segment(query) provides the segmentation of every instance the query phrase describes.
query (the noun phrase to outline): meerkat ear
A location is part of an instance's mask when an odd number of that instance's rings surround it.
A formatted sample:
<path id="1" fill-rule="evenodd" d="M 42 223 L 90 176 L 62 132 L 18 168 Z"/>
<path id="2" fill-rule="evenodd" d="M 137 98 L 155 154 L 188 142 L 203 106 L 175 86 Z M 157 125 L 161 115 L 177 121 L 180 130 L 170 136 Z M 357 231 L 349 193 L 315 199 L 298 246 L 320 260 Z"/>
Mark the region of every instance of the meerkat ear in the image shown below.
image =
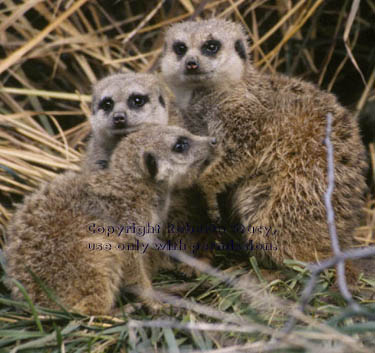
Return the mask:
<path id="1" fill-rule="evenodd" d="M 156 156 L 151 152 L 144 152 L 143 155 L 143 160 L 145 169 L 152 179 L 156 179 L 155 178 L 158 173 L 158 164 Z"/>
<path id="2" fill-rule="evenodd" d="M 246 60 L 247 56 L 245 46 L 242 40 L 238 39 L 235 43 L 235 49 L 237 53 L 241 59 Z"/>

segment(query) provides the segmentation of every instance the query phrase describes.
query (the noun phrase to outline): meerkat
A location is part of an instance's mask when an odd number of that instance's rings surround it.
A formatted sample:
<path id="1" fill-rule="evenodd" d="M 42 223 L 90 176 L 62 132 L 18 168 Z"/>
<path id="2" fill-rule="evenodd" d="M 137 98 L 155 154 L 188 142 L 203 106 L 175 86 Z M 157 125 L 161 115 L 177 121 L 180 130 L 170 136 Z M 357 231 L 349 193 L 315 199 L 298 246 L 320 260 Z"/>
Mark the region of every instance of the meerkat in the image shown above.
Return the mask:
<path id="1" fill-rule="evenodd" d="M 212 221 L 221 222 L 223 217 L 227 215 L 232 225 L 237 219 L 240 223 L 240 231 L 260 258 L 281 265 L 284 259 L 292 258 L 304 261 L 312 261 L 332 255 L 330 237 L 328 231 L 324 201 L 324 193 L 327 187 L 327 151 L 323 142 L 326 134 L 327 114 L 331 113 L 333 117 L 331 140 L 334 147 L 335 187 L 332 199 L 338 236 L 343 249 L 353 245 L 353 230 L 357 226 L 361 212 L 365 187 L 363 171 L 366 167 L 364 148 L 360 140 L 357 124 L 349 112 L 339 104 L 334 95 L 320 90 L 312 84 L 279 74 L 269 75 L 258 72 L 249 61 L 247 37 L 241 25 L 222 19 L 211 19 L 198 22 L 188 21 L 171 26 L 166 32 L 164 53 L 161 62 L 162 74 L 176 96 L 177 102 L 183 113 L 187 128 L 197 134 L 215 136 L 224 151 L 199 179 L 199 184 L 206 199 Z M 218 196 L 228 203 L 219 207 Z"/>
<path id="2" fill-rule="evenodd" d="M 97 82 L 93 88 L 92 109 L 92 113 L 90 117 L 90 122 L 92 129 L 92 135 L 89 141 L 84 165 L 90 170 L 106 168 L 108 164 L 111 153 L 117 144 L 122 138 L 138 128 L 140 124 L 149 123 L 153 123 L 163 125 L 178 125 L 183 127 L 182 120 L 177 109 L 171 103 L 168 92 L 158 78 L 154 74 L 138 73 L 118 73 L 106 77 Z"/>
<path id="3" fill-rule="evenodd" d="M 139 128 L 142 124 L 153 123 L 164 125 L 176 125 L 184 128 L 184 122 L 178 108 L 165 84 L 155 74 L 133 73 L 123 73 L 111 75 L 99 81 L 93 88 L 92 113 L 90 119 L 92 130 L 92 136 L 89 142 L 86 156 L 84 160 L 84 168 L 90 170 L 103 169 L 107 167 L 113 150 L 120 140 Z M 193 187 L 186 189 L 174 190 L 172 200 L 171 211 L 168 219 L 166 231 L 163 238 L 170 241 L 181 240 L 187 243 L 188 250 L 205 235 L 181 231 L 187 224 L 192 225 L 208 224 L 209 220 L 205 212 L 206 205 L 197 188 Z M 191 274 L 191 268 L 179 266 L 180 270 L 186 274 Z"/>
<path id="4" fill-rule="evenodd" d="M 138 252 L 135 247 L 135 239 L 128 234 L 132 233 L 137 239 L 137 231 L 131 231 L 132 227 L 154 227 L 155 233 L 148 235 L 149 239 L 158 235 L 156 230 L 166 219 L 171 191 L 175 188 L 188 187 L 210 163 L 215 153 L 214 138 L 194 136 L 183 128 L 152 125 L 141 129 L 119 142 L 112 155 L 108 168 L 94 172 L 71 172 L 58 176 L 50 183 L 44 184 L 39 190 L 25 198 L 24 203 L 19 207 L 10 223 L 7 231 L 8 237 L 5 248 L 7 283 L 14 297 L 19 299 L 23 297 L 19 288 L 12 279 L 16 279 L 23 285 L 31 299 L 37 304 L 55 307 L 35 277 L 54 292 L 64 306 L 83 314 L 108 314 L 113 307 L 120 288 L 136 285 L 143 301 L 151 308 L 158 308 L 158 303 L 146 296 L 152 289 L 151 277 L 160 267 L 169 267 L 166 260 L 156 248 L 146 250 L 144 244 Z M 120 235 L 120 227 L 125 227 Z"/>

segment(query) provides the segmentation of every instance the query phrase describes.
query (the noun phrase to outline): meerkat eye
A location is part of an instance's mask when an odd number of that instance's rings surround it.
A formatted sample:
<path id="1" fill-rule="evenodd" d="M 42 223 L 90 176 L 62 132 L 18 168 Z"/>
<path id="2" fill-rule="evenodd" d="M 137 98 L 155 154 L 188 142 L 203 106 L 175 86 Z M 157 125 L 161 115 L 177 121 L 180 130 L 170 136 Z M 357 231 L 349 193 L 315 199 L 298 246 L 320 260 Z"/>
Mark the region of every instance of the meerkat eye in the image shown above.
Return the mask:
<path id="1" fill-rule="evenodd" d="M 218 52 L 221 47 L 221 45 L 220 41 L 216 40 L 207 40 L 203 45 L 201 49 L 203 54 L 209 56 L 214 55 Z"/>
<path id="2" fill-rule="evenodd" d="M 187 137 L 182 136 L 178 138 L 172 150 L 177 153 L 181 153 L 185 152 L 189 149 L 190 145 L 189 140 Z"/>
<path id="3" fill-rule="evenodd" d="M 105 112 L 109 112 L 113 109 L 114 103 L 113 99 L 109 97 L 104 97 L 99 103 L 99 109 L 103 109 Z"/>
<path id="4" fill-rule="evenodd" d="M 148 95 L 134 94 L 132 94 L 128 99 L 127 103 L 129 108 L 133 109 L 137 109 L 142 107 L 143 106 L 148 102 L 149 102 L 149 98 Z"/>
<path id="5" fill-rule="evenodd" d="M 178 41 L 173 44 L 173 50 L 176 54 L 177 56 L 181 56 L 181 57 L 187 52 L 187 48 L 186 44 L 180 41 Z"/>

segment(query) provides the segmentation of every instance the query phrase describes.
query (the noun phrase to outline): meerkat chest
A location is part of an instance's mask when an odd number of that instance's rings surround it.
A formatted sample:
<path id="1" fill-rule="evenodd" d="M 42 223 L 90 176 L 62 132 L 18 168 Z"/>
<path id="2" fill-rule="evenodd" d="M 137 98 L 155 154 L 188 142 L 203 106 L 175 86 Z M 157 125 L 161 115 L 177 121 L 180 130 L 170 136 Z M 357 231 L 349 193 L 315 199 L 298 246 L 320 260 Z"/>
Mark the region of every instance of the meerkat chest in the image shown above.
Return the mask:
<path id="1" fill-rule="evenodd" d="M 185 122 L 189 131 L 195 134 L 203 136 L 209 135 L 217 137 L 217 131 L 220 127 L 218 107 L 211 95 L 212 94 L 202 94 L 202 92 L 195 92 L 191 100 L 189 105 L 183 112 Z"/>

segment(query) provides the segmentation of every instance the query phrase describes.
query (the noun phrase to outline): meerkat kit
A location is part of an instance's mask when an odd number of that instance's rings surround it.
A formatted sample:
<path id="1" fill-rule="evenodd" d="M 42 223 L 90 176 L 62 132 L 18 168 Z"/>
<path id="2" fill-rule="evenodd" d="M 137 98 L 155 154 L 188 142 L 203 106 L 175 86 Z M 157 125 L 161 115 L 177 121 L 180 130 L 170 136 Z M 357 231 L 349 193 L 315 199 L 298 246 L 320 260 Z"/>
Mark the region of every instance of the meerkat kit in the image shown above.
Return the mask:
<path id="1" fill-rule="evenodd" d="M 334 95 L 320 90 L 310 83 L 277 74 L 271 75 L 261 74 L 251 65 L 248 55 L 247 39 L 241 25 L 217 18 L 198 22 L 188 21 L 171 26 L 166 33 L 161 68 L 163 76 L 174 92 L 188 129 L 197 134 L 215 136 L 224 151 L 198 180 L 207 201 L 212 222 L 223 222 L 223 215 L 228 216 L 230 222 L 240 221 L 246 240 L 263 244 L 273 243 L 271 250 L 259 251 L 259 257 L 280 264 L 287 258 L 311 261 L 331 255 L 331 245 L 326 220 L 324 193 L 327 187 L 327 155 L 324 143 L 328 112 L 333 115 L 333 131 L 331 137 L 334 150 L 335 176 L 335 187 L 333 198 L 335 218 L 341 245 L 346 249 L 353 244 L 353 230 L 358 225 L 365 187 L 363 171 L 366 167 L 364 152 L 355 119 L 337 101 Z M 271 237 L 261 233 L 247 233 L 251 226 L 270 227 L 278 232 Z M 219 209 L 218 196 L 228 201 Z"/>
<path id="2" fill-rule="evenodd" d="M 167 258 L 161 258 L 162 253 L 155 250 L 149 250 L 143 254 L 136 251 L 122 251 L 123 244 L 133 240 L 126 237 L 107 237 L 102 234 L 93 235 L 88 228 L 94 224 L 98 227 L 114 227 L 118 225 L 162 225 L 166 219 L 171 191 L 176 187 L 189 187 L 213 159 L 215 142 L 212 138 L 195 136 L 181 127 L 146 126 L 119 142 L 113 153 L 108 168 L 94 172 L 68 173 L 59 176 L 50 183 L 44 185 L 36 192 L 26 198 L 24 204 L 19 207 L 8 228 L 9 238 L 5 248 L 8 282 L 14 298 L 22 298 L 22 293 L 12 279 L 17 279 L 23 285 L 34 303 L 55 307 L 34 277 L 37 277 L 61 299 L 62 304 L 78 312 L 86 314 L 105 314 L 110 312 L 120 288 L 136 285 L 143 300 L 152 308 L 158 308 L 158 303 L 148 296 L 152 292 L 151 275 L 160 268 L 170 266 Z M 104 242 L 111 248 L 98 251 L 89 250 L 88 243 Z"/>
<path id="3" fill-rule="evenodd" d="M 177 125 L 184 128 L 184 122 L 180 113 L 163 85 L 154 74 L 122 73 L 111 75 L 99 81 L 93 89 L 92 113 L 90 119 L 92 130 L 92 135 L 88 145 L 88 149 L 83 167 L 89 170 L 104 169 L 108 163 L 112 151 L 120 140 L 130 134 L 135 129 L 139 129 L 142 124 L 149 123 L 164 125 Z M 187 243 L 188 253 L 194 244 L 207 238 L 211 235 L 206 232 L 202 233 L 197 232 L 193 233 L 180 231 L 187 224 L 208 224 L 209 220 L 206 214 L 206 203 L 197 187 L 193 186 L 189 188 L 174 190 L 167 222 L 168 228 L 163 234 L 164 240 L 171 241 L 182 240 Z M 181 270 L 186 273 L 191 272 L 187 267 L 181 266 Z M 199 251 L 195 256 L 206 256 Z"/>

